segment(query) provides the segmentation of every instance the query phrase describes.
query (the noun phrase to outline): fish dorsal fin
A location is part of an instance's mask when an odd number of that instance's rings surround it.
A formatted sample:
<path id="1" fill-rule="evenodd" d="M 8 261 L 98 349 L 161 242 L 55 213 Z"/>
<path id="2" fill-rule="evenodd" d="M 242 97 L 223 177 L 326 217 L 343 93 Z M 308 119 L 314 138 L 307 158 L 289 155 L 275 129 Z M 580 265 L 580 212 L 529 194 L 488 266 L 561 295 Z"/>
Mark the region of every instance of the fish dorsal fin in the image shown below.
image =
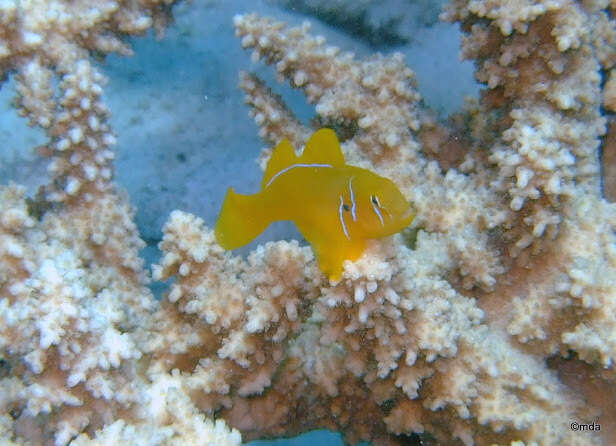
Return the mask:
<path id="1" fill-rule="evenodd" d="M 272 177 L 282 170 L 298 161 L 298 159 L 290 142 L 286 137 L 276 146 L 267 164 L 261 185 L 261 189 L 264 189 Z"/>
<path id="2" fill-rule="evenodd" d="M 346 164 L 341 149 L 339 141 L 334 131 L 328 128 L 322 128 L 314 133 L 309 139 L 306 144 L 303 153 L 299 158 L 298 162 L 306 164 L 328 164 L 334 167 L 342 167 Z"/>

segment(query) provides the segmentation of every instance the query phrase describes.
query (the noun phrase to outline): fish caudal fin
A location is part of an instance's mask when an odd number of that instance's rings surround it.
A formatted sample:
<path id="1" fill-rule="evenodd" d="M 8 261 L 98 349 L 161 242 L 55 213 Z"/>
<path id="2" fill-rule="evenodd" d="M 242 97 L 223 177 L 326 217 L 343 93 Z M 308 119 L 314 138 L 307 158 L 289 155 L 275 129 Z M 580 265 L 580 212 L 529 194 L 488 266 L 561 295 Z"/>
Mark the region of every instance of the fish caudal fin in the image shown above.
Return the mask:
<path id="1" fill-rule="evenodd" d="M 263 232 L 269 225 L 271 221 L 262 205 L 259 194 L 253 195 L 243 195 L 235 193 L 234 188 L 229 188 L 215 227 L 215 233 L 217 241 L 222 247 L 229 250 L 238 248 L 247 244 Z"/>

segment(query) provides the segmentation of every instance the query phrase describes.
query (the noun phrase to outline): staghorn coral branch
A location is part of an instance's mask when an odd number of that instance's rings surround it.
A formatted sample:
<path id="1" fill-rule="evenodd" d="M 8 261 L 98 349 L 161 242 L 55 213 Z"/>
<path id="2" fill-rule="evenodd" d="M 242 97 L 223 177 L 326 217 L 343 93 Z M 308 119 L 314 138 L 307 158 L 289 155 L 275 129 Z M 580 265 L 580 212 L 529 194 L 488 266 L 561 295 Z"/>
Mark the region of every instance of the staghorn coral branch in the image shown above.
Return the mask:
<path id="1" fill-rule="evenodd" d="M 312 37 L 309 33 L 310 26 L 305 22 L 301 28 L 295 28 L 281 33 L 282 24 L 254 15 L 234 17 L 237 32 L 244 48 L 254 48 L 253 58 L 257 60 L 263 57 L 268 64 L 275 65 L 278 75 L 290 80 L 293 86 L 303 90 L 309 102 L 314 104 L 318 115 L 326 122 L 343 126 L 355 123 L 359 128 L 357 143 L 363 148 L 366 155 L 370 154 L 373 162 L 388 149 L 394 149 L 401 145 L 410 145 L 418 149 L 412 133 L 420 127 L 417 105 L 419 96 L 415 89 L 414 73 L 404 64 L 400 53 L 389 57 L 376 56 L 359 64 L 351 53 L 343 53 L 336 47 L 326 45 L 323 36 Z"/>
<path id="2" fill-rule="evenodd" d="M 146 286 L 149 280 L 138 252 L 144 245 L 133 222 L 134 214 L 125 196 L 112 184 L 112 162 L 115 137 L 108 124 L 109 111 L 101 100 L 104 77 L 90 60 L 90 52 L 131 54 L 123 36 L 141 34 L 154 25 L 160 33 L 168 17 L 170 1 L 71 1 L 9 0 L 0 2 L 0 78 L 15 73 L 18 112 L 47 131 L 50 181 L 34 200 L 26 200 L 24 189 L 14 184 L 0 187 L 0 436 L 3 444 L 140 444 L 195 444 L 205 440 L 234 446 L 242 441 L 238 432 L 204 418 L 184 392 L 179 394 L 167 374 L 143 376 L 148 329 L 158 304 Z"/>
<path id="3" fill-rule="evenodd" d="M 517 241 L 511 254 L 516 255 L 543 237 L 554 238 L 562 221 L 561 215 L 563 204 L 582 189 L 589 193 L 599 194 L 599 152 L 600 138 L 606 131 L 606 121 L 599 110 L 602 103 L 600 68 L 611 68 L 615 57 L 614 48 L 606 42 L 613 42 L 616 27 L 605 9 L 608 2 L 594 2 L 586 6 L 581 3 L 567 0 L 530 2 L 499 1 L 471 2 L 457 0 L 448 5 L 444 18 L 451 21 L 461 21 L 466 32 L 462 48 L 463 57 L 477 61 L 476 78 L 490 89 L 491 101 L 498 105 L 485 111 L 506 116 L 497 141 L 492 143 L 490 160 L 500 167 L 498 189 L 508 194 L 511 209 L 520 214 L 520 223 L 509 235 Z"/>
<path id="4" fill-rule="evenodd" d="M 424 296 L 408 308 L 410 315 L 394 310 L 387 315 L 387 297 L 378 299 L 380 285 L 372 279 L 369 286 L 358 285 L 351 264 L 345 269 L 346 288 L 332 292 L 320 287 L 328 306 L 316 305 L 313 318 L 329 322 L 317 328 L 324 331 L 315 350 L 326 354 L 321 345 L 336 347 L 350 369 L 371 388 L 379 389 L 372 402 L 395 401 L 387 426 L 396 433 L 427 430 L 445 442 L 449 434 L 468 442 L 490 443 L 492 434 L 468 423 L 470 419 L 497 432 L 506 432 L 499 441 L 514 440 L 573 443 L 577 440 L 565 433 L 552 437 L 550 423 L 560 424 L 561 410 L 574 410 L 578 417 L 591 416 L 573 394 L 549 379 L 543 357 L 573 348 L 585 361 L 610 366 L 615 352 L 607 327 L 615 327 L 613 286 L 600 280 L 595 271 L 603 271 L 602 277 L 614 277 L 614 208 L 597 197 L 597 170 L 592 169 L 604 119 L 598 113 L 601 97 L 595 71 L 599 66 L 582 46 L 595 44 L 581 29 L 578 39 L 554 25 L 555 42 L 541 30 L 562 14 L 539 19 L 547 10 L 535 7 L 507 21 L 482 10 L 466 10 L 458 3 L 451 8 L 470 23 L 474 13 L 494 18 L 499 32 L 514 34 L 521 46 L 542 39 L 555 50 L 542 56 L 555 64 L 569 57 L 571 70 L 545 90 L 500 82 L 493 85 L 497 92 L 525 104 L 526 109 L 510 107 L 510 118 L 501 121 L 489 118 L 498 96 L 486 94 L 479 110 L 488 116 L 487 124 L 475 118 L 469 122 L 480 124 L 469 149 L 479 151 L 481 141 L 492 141 L 492 164 L 503 154 L 524 146 L 546 149 L 541 155 L 529 154 L 535 172 L 515 182 L 544 192 L 529 194 L 528 212 L 516 213 L 503 208 L 508 174 L 501 165 L 467 166 L 468 176 L 451 169 L 445 173 L 422 156 L 413 132 L 397 146 L 378 139 L 388 133 L 381 128 L 361 127 L 361 112 L 378 101 L 379 90 L 372 92 L 361 83 L 362 63 L 329 49 L 323 40 L 308 36 L 306 27 L 286 30 L 281 24 L 253 15 L 236 17 L 235 24 L 244 46 L 255 47 L 255 58 L 262 57 L 295 85 L 302 88 L 326 122 L 357 122 L 356 132 L 343 147 L 349 156 L 380 169 L 402 185 L 418 208 L 419 222 L 428 230 L 442 233 L 438 250 L 448 253 L 428 277 L 441 285 L 471 289 L 478 284 L 493 292 L 481 296 L 481 306 L 486 307 L 486 323 L 460 337 L 449 349 L 438 343 L 432 353 L 430 342 L 414 347 L 422 338 L 413 312 L 430 311 L 430 297 Z M 407 263 L 418 256 L 427 270 L 435 259 L 431 250 L 421 248 L 422 231 L 415 250 L 401 255 Z M 410 109 L 419 98 L 412 95 L 411 105 L 392 97 L 387 123 L 396 126 L 396 117 Z M 412 377 L 410 382 L 396 381 L 417 404 L 409 405 L 391 390 L 390 378 L 397 375 Z M 534 385 L 524 380 L 510 388 L 504 381 L 516 382 L 516 362 L 533 371 Z M 331 88 L 342 105 L 354 100 L 354 109 L 319 107 Z M 381 279 L 392 287 L 396 274 L 409 280 L 419 273 L 400 272 L 390 258 L 384 269 L 395 271 Z M 535 403 L 553 392 L 569 396 L 549 408 Z M 246 89 L 250 103 L 267 102 L 267 90 Z M 331 397 L 338 396 L 337 384 L 329 379 L 322 385 Z M 510 405 L 528 391 L 539 400 L 522 402 L 518 408 Z M 558 154 L 575 153 L 575 162 L 551 158 L 549 149 Z M 329 67 L 336 67 L 345 86 L 333 85 Z M 409 291 L 395 289 L 385 295 L 409 299 Z M 464 357 L 484 358 L 466 371 Z M 445 379 L 447 369 L 437 365 L 440 361 L 452 364 L 452 378 Z M 551 190 L 548 186 L 567 176 L 562 190 Z M 507 350 L 516 360 L 491 361 Z M 487 157 L 471 153 L 470 163 L 485 162 Z M 580 99 L 580 105 L 570 106 L 563 102 L 568 96 Z M 265 130 L 271 125 L 265 113 L 258 124 Z M 444 409 L 444 419 L 422 411 Z M 448 424 L 450 434 L 439 433 L 438 423 Z M 575 79 L 577 89 L 565 91 L 558 82 L 568 86 Z M 500 240 L 485 235 L 487 229 L 502 234 Z M 432 338 L 439 329 L 430 325 L 424 329 Z M 402 321 L 388 329 L 380 320 Z M 537 257 L 530 258 L 524 251 L 530 244 Z M 528 352 L 516 344 L 516 339 L 531 346 Z M 456 291 L 446 299 L 456 308 Z M 457 339 L 451 331 L 439 341 Z M 366 327 L 355 342 L 352 333 Z M 368 296 L 376 292 L 375 303 L 366 302 Z M 571 44 L 577 49 L 559 57 Z M 361 428 L 346 426 L 355 436 Z M 344 315 L 334 312 L 344 302 Z M 421 135 L 422 126 L 409 127 Z M 401 334 L 413 327 L 408 339 Z M 357 322 L 348 319 L 357 310 Z M 331 376 L 348 383 L 339 373 Z M 364 274 L 374 274 L 374 264 Z M 574 242 L 570 235 L 584 235 Z M 414 418 L 401 418 L 407 413 L 415 414 Z M 495 381 L 481 376 L 499 376 Z M 498 10 L 504 18 L 508 9 Z M 371 346 L 369 339 L 381 340 Z M 387 69 L 377 75 L 386 77 Z M 445 380 L 447 386 L 434 384 Z"/>
<path id="5" fill-rule="evenodd" d="M 394 440 L 387 433 L 429 432 L 442 443 L 457 438 L 482 444 L 500 440 L 532 440 L 544 443 L 554 441 L 551 432 L 557 432 L 564 444 L 581 440 L 577 433 L 566 430 L 569 417 L 585 417 L 581 402 L 548 371 L 542 361 L 517 349 L 502 330 L 482 325 L 483 313 L 475 301 L 456 292 L 441 276 L 450 267 L 446 237 L 420 233 L 414 253 L 395 239 L 382 245 L 375 243 L 357 263 L 346 265 L 345 280 L 335 286 L 318 279 L 308 249 L 284 242 L 269 243 L 251 254 L 247 263 L 224 252 L 216 245 L 212 231 L 188 214 L 174 212 L 168 222 L 161 247 L 165 253 L 161 266 L 155 269 L 155 277 L 164 279 L 175 273 L 177 281 L 157 324 L 164 326 L 170 354 L 163 362 L 183 370 L 182 375 L 204 410 L 217 412 L 250 439 L 266 435 L 289 435 L 310 427 L 329 427 L 344 431 L 348 442 L 371 440 L 381 445 Z M 196 336 L 190 346 L 173 332 L 192 319 L 191 333 Z M 194 359 L 186 365 L 186 354 Z"/>
<path id="6" fill-rule="evenodd" d="M 307 282 L 315 273 L 294 267 L 303 249 L 280 241 L 253 252 L 250 265 L 217 250 L 211 231 L 185 214 L 172 215 L 161 247 L 166 253 L 157 277 L 167 278 L 176 271 L 177 284 L 168 297 L 190 296 L 191 301 L 177 305 L 179 312 L 170 320 L 184 320 L 195 309 L 212 304 L 232 308 L 241 300 L 236 293 L 245 292 L 243 316 L 222 327 L 213 316 L 200 317 L 198 346 L 207 343 L 212 349 L 193 351 L 202 366 L 183 368 L 187 381 L 210 375 L 218 385 L 204 384 L 197 397 L 209 411 L 215 410 L 250 437 L 295 433 L 308 427 L 332 427 L 344 431 L 348 442 L 370 439 L 383 444 L 397 440 L 386 433 L 427 432 L 440 443 L 460 442 L 482 444 L 519 442 L 549 444 L 601 443 L 598 437 L 570 431 L 565 420 L 576 418 L 592 420 L 598 413 L 585 405 L 575 390 L 561 383 L 547 367 L 545 356 L 573 347 L 585 361 L 609 365 L 614 352 L 606 327 L 614 327 L 612 289 L 608 283 L 592 288 L 598 282 L 583 272 L 600 267 L 613 277 L 612 249 L 588 241 L 602 234 L 609 247 L 613 242 L 613 207 L 580 187 L 559 213 L 560 233 L 552 245 L 555 252 L 583 252 L 567 235 L 584 230 L 585 253 L 597 255 L 594 265 L 566 255 L 540 257 L 520 268 L 523 257 L 513 260 L 508 239 L 491 239 L 484 231 L 503 231 L 520 224 L 515 213 L 506 210 L 497 188 L 503 171 L 491 166 L 473 166 L 465 176 L 453 169 L 445 173 L 421 154 L 415 134 L 408 131 L 406 140 L 392 147 L 379 140 L 381 129 L 358 125 L 356 133 L 345 142 L 344 152 L 391 175 L 405 187 L 428 231 L 420 229 L 412 251 L 398 238 L 372 246 L 358 262 L 346 264 L 341 283 Z M 359 109 L 325 112 L 318 105 L 333 87 L 327 66 L 345 70 L 345 96 L 357 104 L 370 104 L 380 93 L 364 87 L 355 77 L 363 65 L 346 55 L 337 57 L 321 40 L 308 36 L 306 27 L 288 30 L 281 24 L 252 15 L 234 19 L 245 46 L 256 46 L 256 56 L 263 57 L 317 103 L 316 111 L 335 123 L 361 119 Z M 253 79 L 244 79 L 245 92 L 266 138 L 295 131 L 298 140 L 306 133 L 277 99 Z M 208 245 L 208 259 L 198 265 L 178 247 L 185 234 Z M 410 103 L 392 99 L 391 123 L 417 105 L 417 95 L 410 95 Z M 248 286 L 233 285 L 231 294 L 201 284 L 235 284 L 234 276 Z M 261 281 L 277 274 L 268 268 L 274 260 L 285 277 L 263 285 Z M 523 297 L 520 287 L 528 283 L 546 292 Z M 600 228 L 580 220 L 587 205 Z M 526 326 L 515 320 L 523 315 L 543 316 Z M 287 301 L 291 295 L 303 311 L 289 310 Z M 569 307 L 569 317 L 559 313 L 560 325 L 553 323 L 556 312 Z M 561 276 L 576 277 L 579 284 L 562 282 Z M 584 313 L 578 312 L 585 302 L 597 302 Z M 541 340 L 527 349 L 517 341 L 525 341 Z M 167 360 L 177 364 L 188 349 Z M 294 330 L 281 329 L 292 315 Z M 282 350 L 267 345 L 273 339 L 285 346 Z M 256 383 L 247 401 L 246 382 Z M 591 323 L 594 337 L 581 329 Z M 539 337 L 521 335 L 528 327 Z M 307 73 L 303 83 L 296 79 L 297 73 Z M 362 138 L 381 147 L 365 147 Z M 477 284 L 493 292 L 486 294 L 478 291 Z M 478 163 L 486 158 L 478 155 L 469 162 Z M 523 306 L 541 304 L 532 312 Z M 565 293 L 575 299 L 557 299 Z M 583 295 L 595 300 L 574 300 Z M 304 57 L 293 57 L 297 48 Z M 391 158 L 375 156 L 380 151 Z M 551 225 L 549 212 L 544 218 Z M 386 77 L 387 67 L 379 75 Z"/>
<path id="7" fill-rule="evenodd" d="M 45 199 L 57 202 L 76 201 L 80 198 L 90 201 L 111 186 L 113 152 L 108 149 L 115 144 L 115 137 L 108 124 L 109 111 L 101 99 L 104 76 L 91 64 L 89 52 L 131 54 L 130 48 L 121 40 L 123 35 L 140 35 L 154 25 L 160 34 L 168 19 L 170 0 L 112 1 L 24 1 L 8 0 L 0 4 L 0 21 L 3 25 L 0 31 L 0 78 L 5 73 L 16 71 L 17 103 L 21 114 L 28 117 L 31 125 L 38 125 L 45 129 L 50 138 L 48 147 L 54 156 L 48 170 L 53 175 Z M 52 85 L 59 81 L 57 93 Z"/>

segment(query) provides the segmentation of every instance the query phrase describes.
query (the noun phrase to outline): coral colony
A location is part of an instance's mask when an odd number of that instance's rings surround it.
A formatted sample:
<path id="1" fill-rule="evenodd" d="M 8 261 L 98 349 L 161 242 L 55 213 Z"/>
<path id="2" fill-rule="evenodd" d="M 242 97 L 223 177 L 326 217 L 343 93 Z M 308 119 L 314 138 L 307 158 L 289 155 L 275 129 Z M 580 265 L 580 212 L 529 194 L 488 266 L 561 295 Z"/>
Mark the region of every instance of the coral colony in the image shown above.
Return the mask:
<path id="1" fill-rule="evenodd" d="M 178 210 L 171 213 L 164 228 L 161 263 L 153 267 L 153 280 L 175 279 L 168 293 L 158 302 L 147 287 L 148 274 L 137 252 L 142 246 L 128 199 L 112 182 L 113 136 L 101 96 L 104 80 L 89 55 L 131 51 L 121 38 L 166 25 L 170 1 L 0 0 L 0 71 L 15 76 L 18 111 L 47 132 L 50 180 L 36 197 L 25 197 L 25 188 L 11 183 L 0 188 L 0 445 L 197 444 L 236 445 L 256 437 L 291 435 L 322 427 L 341 431 L 347 443 L 397 444 L 417 435 L 425 444 L 530 445 L 614 444 L 614 360 L 616 352 L 616 206 L 602 198 L 600 150 L 606 139 L 609 114 L 616 109 L 616 30 L 614 2 L 559 0 L 453 0 L 442 17 L 459 23 L 464 34 L 462 54 L 476 63 L 476 78 L 486 86 L 479 98 L 444 125 L 421 105 L 413 74 L 400 55 L 354 58 L 310 34 L 308 24 L 295 28 L 266 17 L 241 14 L 233 22 L 241 44 L 302 92 L 314 106 L 321 126 L 338 129 L 345 161 L 392 180 L 413 205 L 416 216 L 409 230 L 369 243 L 358 261 L 345 261 L 340 281 L 332 281 L 319 269 L 311 248 L 289 240 L 260 245 L 244 259 L 218 246 L 213 229 L 196 216 Z M 286 138 L 299 149 L 312 134 L 258 78 L 244 73 L 240 81 L 261 136 L 271 147 Z M 261 155 L 264 168 L 271 153 L 270 148 Z"/>

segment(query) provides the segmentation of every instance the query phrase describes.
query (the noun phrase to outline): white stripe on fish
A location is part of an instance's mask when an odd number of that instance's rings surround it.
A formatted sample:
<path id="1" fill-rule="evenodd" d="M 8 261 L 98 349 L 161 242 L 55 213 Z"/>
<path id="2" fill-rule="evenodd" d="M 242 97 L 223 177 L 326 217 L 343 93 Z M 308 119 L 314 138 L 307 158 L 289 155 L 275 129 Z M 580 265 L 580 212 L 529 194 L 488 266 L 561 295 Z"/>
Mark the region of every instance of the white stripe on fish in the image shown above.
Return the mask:
<path id="1" fill-rule="evenodd" d="M 339 217 L 343 231 L 347 239 L 350 240 L 350 239 L 344 219 L 343 213 L 345 204 L 342 196 L 340 196 Z"/>
<path id="2" fill-rule="evenodd" d="M 353 221 L 357 221 L 356 206 L 356 204 L 354 196 L 354 192 L 352 186 L 352 182 L 354 177 L 351 177 L 349 181 L 350 201 L 351 199 L 352 205 L 351 212 L 353 220 Z"/>
<path id="3" fill-rule="evenodd" d="M 267 187 L 271 185 L 271 184 L 276 178 L 290 170 L 297 167 L 318 167 L 333 168 L 333 166 L 329 164 L 322 164 L 316 163 L 312 164 L 298 163 L 299 164 L 294 164 L 287 167 L 276 173 L 268 182 L 265 187 Z"/>
<path id="4" fill-rule="evenodd" d="M 378 217 L 383 227 L 384 225 L 384 221 L 381 213 L 379 207 L 380 209 L 380 204 L 377 197 L 376 196 L 372 196 L 371 203 L 374 211 Z"/>

